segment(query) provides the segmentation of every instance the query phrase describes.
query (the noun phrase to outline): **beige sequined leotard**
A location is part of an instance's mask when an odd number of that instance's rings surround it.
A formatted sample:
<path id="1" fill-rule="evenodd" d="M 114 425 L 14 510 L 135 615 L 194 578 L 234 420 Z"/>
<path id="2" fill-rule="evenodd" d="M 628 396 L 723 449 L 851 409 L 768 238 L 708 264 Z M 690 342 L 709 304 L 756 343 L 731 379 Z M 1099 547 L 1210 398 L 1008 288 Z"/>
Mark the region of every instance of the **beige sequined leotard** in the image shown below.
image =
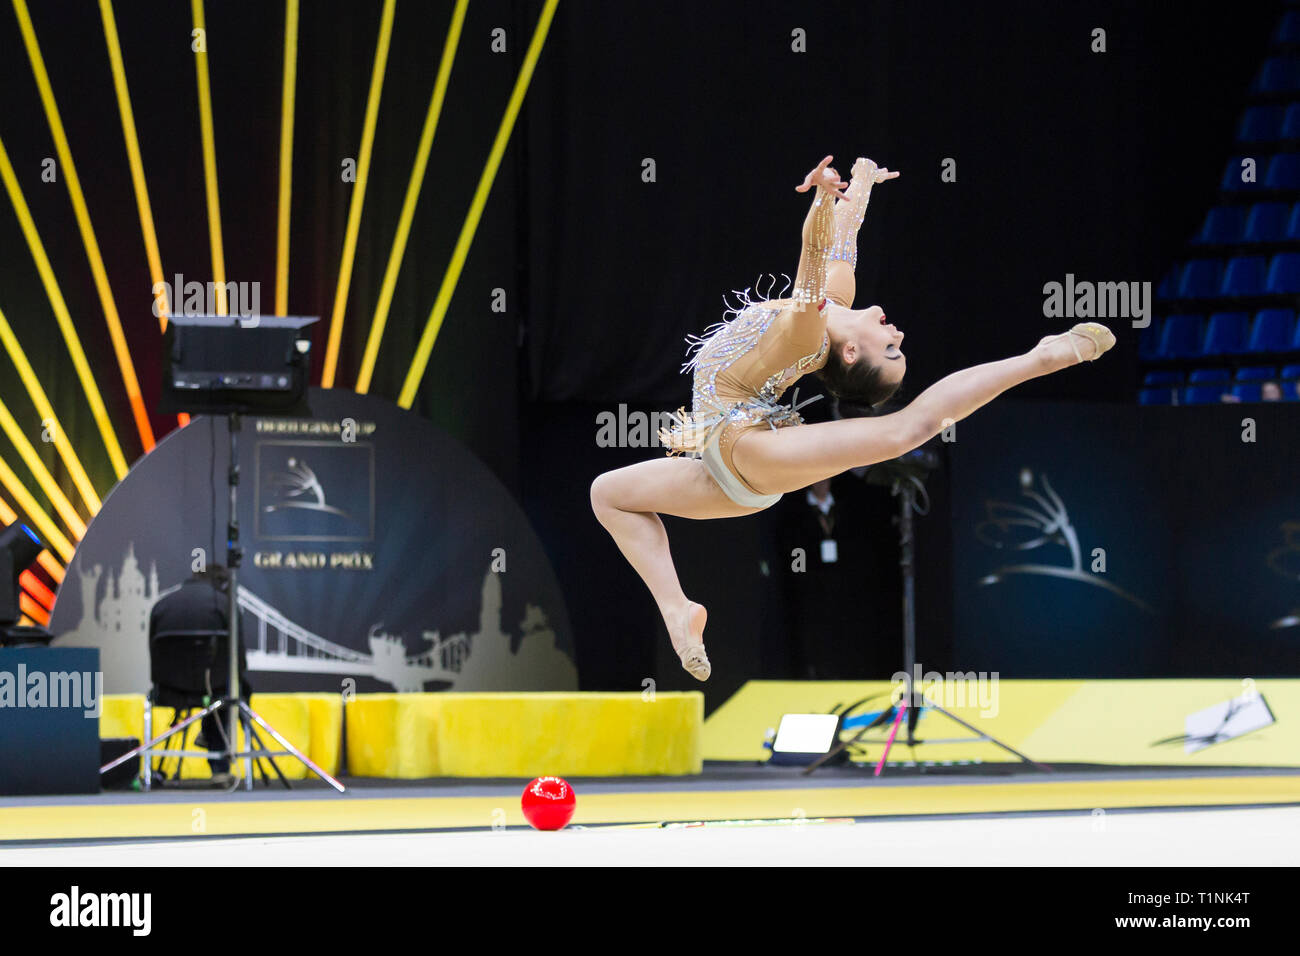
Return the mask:
<path id="1" fill-rule="evenodd" d="M 852 306 L 857 233 L 865 213 L 875 168 L 872 163 L 864 176 L 856 172 L 845 201 L 837 201 L 833 194 L 819 187 L 803 229 L 804 248 L 792 295 L 788 298 L 753 301 L 743 292 L 741 309 L 691 343 L 694 354 L 683 369 L 693 372 L 692 410 L 679 409 L 673 428 L 663 430 L 659 437 L 670 455 L 684 453 L 699 457 L 714 449 L 728 470 L 752 496 L 760 496 L 736 469 L 733 460 L 736 441 L 749 430 L 762 427 L 777 428 L 802 424 L 797 405 L 779 405 L 783 393 L 800 377 L 825 365 L 829 349 L 824 310 L 827 299 L 847 308 Z M 758 504 L 750 500 L 739 500 L 724 486 L 724 490 L 741 504 Z"/>

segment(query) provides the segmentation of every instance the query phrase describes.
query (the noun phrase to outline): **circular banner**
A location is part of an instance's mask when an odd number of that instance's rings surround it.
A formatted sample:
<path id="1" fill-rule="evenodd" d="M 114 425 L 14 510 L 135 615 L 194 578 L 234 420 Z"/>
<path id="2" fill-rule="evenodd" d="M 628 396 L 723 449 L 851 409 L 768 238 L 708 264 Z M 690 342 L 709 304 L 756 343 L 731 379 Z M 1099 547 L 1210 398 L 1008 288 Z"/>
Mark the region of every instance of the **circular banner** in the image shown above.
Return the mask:
<path id="1" fill-rule="evenodd" d="M 311 418 L 243 417 L 235 433 L 239 461 L 238 520 L 243 559 L 237 575 L 241 641 L 247 650 L 250 682 L 257 691 L 574 690 L 577 685 L 568 617 L 553 571 L 527 519 L 509 492 L 475 456 L 429 421 L 384 399 L 340 390 L 311 390 Z M 58 646 L 100 647 L 106 693 L 141 693 L 149 688 L 148 626 L 152 604 L 206 566 L 225 565 L 230 435 L 226 418 L 202 416 L 167 436 L 112 490 L 81 541 L 62 581 L 49 625 Z"/>

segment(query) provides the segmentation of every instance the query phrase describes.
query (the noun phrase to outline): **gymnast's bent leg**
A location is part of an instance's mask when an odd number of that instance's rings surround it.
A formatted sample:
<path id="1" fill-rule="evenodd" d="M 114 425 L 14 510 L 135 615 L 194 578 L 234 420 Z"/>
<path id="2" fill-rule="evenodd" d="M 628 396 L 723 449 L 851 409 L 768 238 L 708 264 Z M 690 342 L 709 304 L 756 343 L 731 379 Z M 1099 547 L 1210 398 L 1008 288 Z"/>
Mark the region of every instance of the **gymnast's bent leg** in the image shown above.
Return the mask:
<path id="1" fill-rule="evenodd" d="M 736 505 L 722 492 L 699 459 L 664 458 L 645 461 L 600 475 L 591 486 L 591 503 L 597 517 L 650 590 L 662 616 L 673 645 L 688 672 L 703 681 L 711 671 L 701 643 L 707 615 L 704 606 L 689 600 L 681 588 L 660 514 L 695 519 L 734 517 L 755 513 L 758 509 Z"/>

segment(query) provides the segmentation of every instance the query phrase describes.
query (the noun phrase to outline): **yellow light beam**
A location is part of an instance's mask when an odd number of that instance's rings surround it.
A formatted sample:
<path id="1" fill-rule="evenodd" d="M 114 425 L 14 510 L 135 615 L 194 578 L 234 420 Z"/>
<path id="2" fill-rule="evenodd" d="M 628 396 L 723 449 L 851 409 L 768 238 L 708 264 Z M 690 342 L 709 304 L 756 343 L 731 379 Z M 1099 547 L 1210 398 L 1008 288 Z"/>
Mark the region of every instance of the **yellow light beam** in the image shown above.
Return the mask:
<path id="1" fill-rule="evenodd" d="M 287 315 L 287 304 L 289 265 L 289 233 L 291 198 L 293 136 L 295 109 L 297 43 L 299 0 L 286 0 L 281 116 L 280 181 L 278 206 L 275 315 Z"/>
<path id="2" fill-rule="evenodd" d="M 342 328 L 366 187 L 370 159 L 393 23 L 395 0 L 385 0 L 368 96 L 356 176 L 350 205 L 344 245 L 321 380 L 322 387 L 332 388 L 335 378 Z"/>
<path id="3" fill-rule="evenodd" d="M 119 478 L 125 474 L 126 465 L 67 307 L 23 196 L 2 140 L 0 140 L 0 173 L 41 278 L 76 371 L 90 404 L 93 415 Z M 4 316 L 0 310 L 0 340 L 13 361 L 26 388 L 41 416 L 43 425 L 47 422 L 54 430 L 54 443 L 91 515 L 96 514 L 102 503 L 72 446 L 23 350 Z"/>
<path id="4" fill-rule="evenodd" d="M 3 401 L 0 401 L 0 427 L 8 436 L 31 473 L 75 539 L 79 541 L 85 534 L 86 525 L 59 486 Z"/>
<path id="5" fill-rule="evenodd" d="M 20 592 L 19 597 L 19 604 L 25 620 L 29 619 L 42 628 L 47 627 L 49 622 L 49 614 L 34 600 L 25 592 Z"/>
<path id="6" fill-rule="evenodd" d="M 8 490 L 20 507 L 24 510 L 43 537 L 46 544 L 57 552 L 65 564 L 71 561 L 74 549 L 68 540 L 5 461 L 0 458 L 0 483 Z"/>
<path id="7" fill-rule="evenodd" d="M 208 63 L 208 38 L 205 24 L 203 0 L 191 0 L 193 28 L 201 33 L 202 49 L 194 51 L 199 103 L 205 185 L 211 253 L 213 266 L 213 281 L 216 293 L 216 310 L 219 315 L 227 315 L 227 294 L 218 189 L 214 131 Z"/>
<path id="8" fill-rule="evenodd" d="M 50 576 L 55 583 L 61 583 L 65 574 L 63 566 L 47 549 L 42 551 L 36 561 Z M 18 514 L 4 499 L 0 497 L 0 518 L 6 526 L 20 521 Z"/>
<path id="9" fill-rule="evenodd" d="M 54 555 L 48 549 L 43 551 L 37 558 L 37 562 L 50 576 L 57 586 L 64 580 L 65 571 L 64 567 Z"/>
<path id="10" fill-rule="evenodd" d="M 24 569 L 19 576 L 21 587 L 43 608 L 48 611 L 52 609 L 54 602 L 54 592 L 39 577 L 30 570 Z"/>
<path id="11" fill-rule="evenodd" d="M 410 409 L 426 369 L 431 352 L 459 278 L 489 193 L 551 23 L 558 0 L 546 0 L 498 132 L 453 253 L 452 258 L 424 330 L 398 400 L 399 406 Z"/>
<path id="12" fill-rule="evenodd" d="M 165 330 L 170 309 L 160 255 L 125 71 L 111 0 L 99 0 L 99 4 L 114 82 L 115 90 L 150 273 L 154 288 L 160 290 L 155 301 L 159 304 L 161 328 Z"/>
<path id="13" fill-rule="evenodd" d="M 154 448 L 154 437 L 122 326 L 76 170 L 25 0 L 12 0 L 62 170 L 63 178 L 71 200 L 96 287 L 109 329 L 110 337 L 145 453 Z M 126 474 L 126 465 L 114 435 L 109 452 L 119 479 Z M 97 389 L 91 397 L 92 407 L 97 400 L 101 403 Z"/>
<path id="14" fill-rule="evenodd" d="M 356 386 L 357 393 L 368 393 L 387 320 L 415 209 L 421 189 L 434 136 L 443 105 L 469 0 L 457 0 L 430 102 L 389 259 L 385 272 L 375 313 L 369 333 Z"/>
<path id="15" fill-rule="evenodd" d="M 168 292 L 169 286 L 163 276 L 161 260 L 129 93 L 115 19 L 110 0 L 99 0 L 115 89 L 146 252 L 161 330 L 165 331 L 170 311 Z M 189 420 L 188 414 L 180 413 L 177 422 L 183 427 Z"/>

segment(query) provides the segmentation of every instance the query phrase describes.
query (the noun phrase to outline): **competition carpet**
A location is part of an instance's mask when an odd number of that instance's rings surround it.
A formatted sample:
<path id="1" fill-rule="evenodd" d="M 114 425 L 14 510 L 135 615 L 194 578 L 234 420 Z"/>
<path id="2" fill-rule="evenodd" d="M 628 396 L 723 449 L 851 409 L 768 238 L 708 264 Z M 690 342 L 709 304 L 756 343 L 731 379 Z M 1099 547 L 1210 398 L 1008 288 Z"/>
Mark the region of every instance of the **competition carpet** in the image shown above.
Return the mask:
<path id="1" fill-rule="evenodd" d="M 1013 765 L 982 764 L 966 767 L 888 770 L 880 779 L 857 767 L 820 770 L 810 777 L 788 769 L 709 762 L 703 775 L 686 778 L 572 779 L 578 802 L 572 827 L 662 828 L 673 825 L 704 824 L 754 830 L 762 820 L 805 829 L 868 821 L 956 820 L 1024 815 L 1088 817 L 1090 827 L 1103 827 L 1118 814 L 1157 810 L 1300 807 L 1300 770 L 1058 767 L 1054 773 L 1027 771 Z M 349 791 L 343 795 L 304 782 L 293 791 L 261 788 L 229 793 L 200 790 L 109 793 L 77 797 L 13 797 L 0 799 L 0 845 L 7 847 L 111 841 L 179 840 L 189 843 L 228 837 L 508 830 L 525 826 L 518 801 L 525 781 L 443 780 L 413 782 L 403 785 L 348 779 Z"/>

